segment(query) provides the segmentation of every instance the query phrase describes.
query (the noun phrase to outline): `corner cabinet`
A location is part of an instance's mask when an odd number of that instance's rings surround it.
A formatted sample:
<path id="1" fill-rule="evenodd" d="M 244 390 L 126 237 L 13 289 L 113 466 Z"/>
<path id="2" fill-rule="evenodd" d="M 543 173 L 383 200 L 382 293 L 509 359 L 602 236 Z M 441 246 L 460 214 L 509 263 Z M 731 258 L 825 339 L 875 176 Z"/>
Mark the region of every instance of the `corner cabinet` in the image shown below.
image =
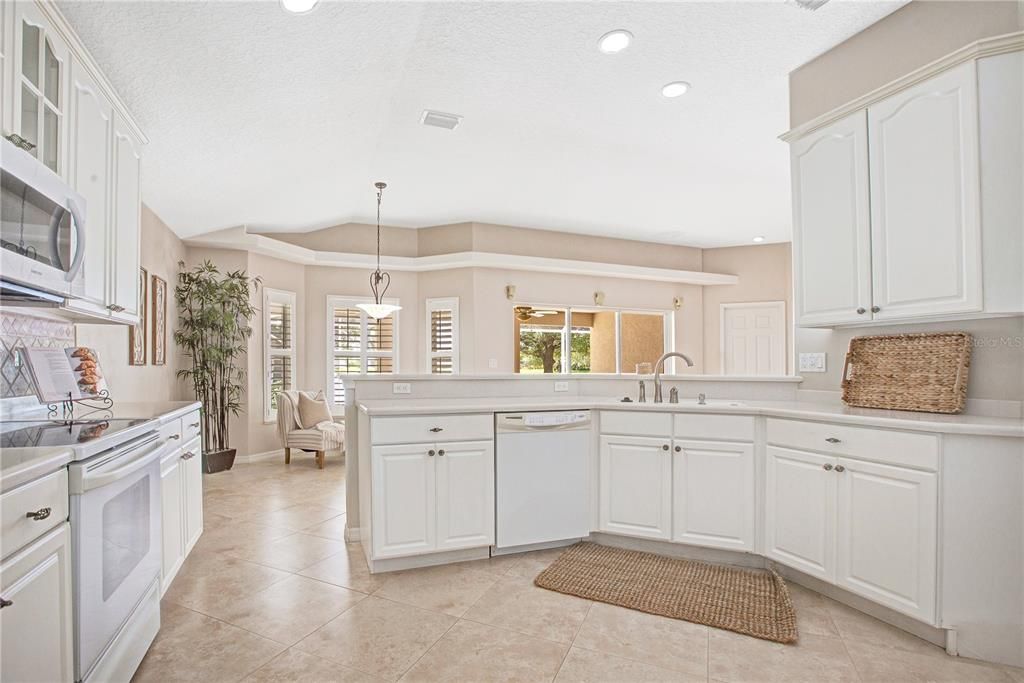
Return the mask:
<path id="1" fill-rule="evenodd" d="M 804 327 L 957 319 L 988 315 L 1012 315 L 1024 312 L 1024 275 L 1020 257 L 1024 236 L 1024 214 L 1018 192 L 1024 180 L 1019 154 L 1024 116 L 1024 51 L 966 61 L 903 89 L 860 110 L 791 140 L 791 168 L 793 185 L 795 297 L 797 324 Z"/>

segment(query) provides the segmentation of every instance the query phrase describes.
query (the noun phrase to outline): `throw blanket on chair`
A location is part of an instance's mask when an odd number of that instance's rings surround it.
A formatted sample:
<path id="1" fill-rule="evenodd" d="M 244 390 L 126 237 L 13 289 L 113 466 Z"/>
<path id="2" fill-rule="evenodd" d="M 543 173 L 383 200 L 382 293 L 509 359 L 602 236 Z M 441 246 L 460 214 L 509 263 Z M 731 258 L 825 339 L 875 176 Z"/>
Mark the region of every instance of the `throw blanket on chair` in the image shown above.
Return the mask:
<path id="1" fill-rule="evenodd" d="M 288 447 L 314 451 L 344 449 L 345 428 L 343 424 L 325 420 L 308 429 L 302 429 L 298 416 L 298 390 L 283 391 L 278 401 L 277 429 L 282 445 Z M 308 398 L 322 398 L 322 392 L 304 392 Z"/>

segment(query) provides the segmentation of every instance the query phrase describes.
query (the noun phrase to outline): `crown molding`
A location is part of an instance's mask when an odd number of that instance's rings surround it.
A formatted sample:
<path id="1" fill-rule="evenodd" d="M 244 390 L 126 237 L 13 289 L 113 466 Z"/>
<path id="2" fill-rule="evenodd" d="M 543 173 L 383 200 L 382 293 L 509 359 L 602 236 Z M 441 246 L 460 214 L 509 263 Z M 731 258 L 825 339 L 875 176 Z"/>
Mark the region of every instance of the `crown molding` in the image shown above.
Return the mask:
<path id="1" fill-rule="evenodd" d="M 791 142 L 828 125 L 857 111 L 868 107 L 899 92 L 931 78 L 962 63 L 1005 53 L 1024 50 L 1024 30 L 979 40 L 965 46 L 851 101 L 793 128 L 778 137 L 785 142 Z"/>
<path id="2" fill-rule="evenodd" d="M 514 255 L 487 252 L 468 251 L 419 257 L 381 256 L 381 268 L 397 272 L 425 272 L 465 268 L 480 268 L 550 273 L 665 282 L 706 286 L 738 284 L 739 279 L 736 275 L 564 259 Z M 259 234 L 249 233 L 245 227 L 236 227 L 186 239 L 185 244 L 190 247 L 238 250 L 304 265 L 371 270 L 376 267 L 376 256 L 372 254 L 318 251 L 295 245 Z"/>

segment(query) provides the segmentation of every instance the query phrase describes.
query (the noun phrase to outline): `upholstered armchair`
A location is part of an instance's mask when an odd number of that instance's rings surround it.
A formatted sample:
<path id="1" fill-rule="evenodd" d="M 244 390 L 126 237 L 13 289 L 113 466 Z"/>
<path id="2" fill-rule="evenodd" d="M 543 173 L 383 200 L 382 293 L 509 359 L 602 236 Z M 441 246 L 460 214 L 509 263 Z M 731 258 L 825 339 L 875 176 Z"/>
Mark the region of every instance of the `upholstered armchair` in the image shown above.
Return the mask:
<path id="1" fill-rule="evenodd" d="M 277 429 L 285 454 L 285 464 L 290 463 L 292 448 L 315 453 L 319 469 L 323 469 L 326 452 L 336 450 L 344 451 L 344 425 L 333 421 L 322 422 L 310 428 L 303 428 L 300 420 L 298 408 L 300 391 L 285 391 L 279 395 L 277 403 Z M 311 399 L 319 398 L 316 392 L 301 392 Z"/>

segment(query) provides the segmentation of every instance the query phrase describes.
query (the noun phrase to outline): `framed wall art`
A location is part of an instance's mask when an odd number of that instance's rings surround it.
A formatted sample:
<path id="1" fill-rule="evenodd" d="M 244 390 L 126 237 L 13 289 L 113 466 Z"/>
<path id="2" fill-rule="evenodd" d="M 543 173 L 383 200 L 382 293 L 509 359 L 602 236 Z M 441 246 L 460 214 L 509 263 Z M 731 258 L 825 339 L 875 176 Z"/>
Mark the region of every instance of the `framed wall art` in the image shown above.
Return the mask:
<path id="1" fill-rule="evenodd" d="M 151 313 L 152 323 L 152 365 L 166 365 L 167 317 L 167 282 L 154 274 L 152 278 L 152 309 Z"/>
<path id="2" fill-rule="evenodd" d="M 148 273 L 145 268 L 140 268 L 138 285 L 140 306 L 138 323 L 129 329 L 129 365 L 137 366 L 146 364 L 147 358 L 147 319 L 148 301 L 147 297 Z"/>

